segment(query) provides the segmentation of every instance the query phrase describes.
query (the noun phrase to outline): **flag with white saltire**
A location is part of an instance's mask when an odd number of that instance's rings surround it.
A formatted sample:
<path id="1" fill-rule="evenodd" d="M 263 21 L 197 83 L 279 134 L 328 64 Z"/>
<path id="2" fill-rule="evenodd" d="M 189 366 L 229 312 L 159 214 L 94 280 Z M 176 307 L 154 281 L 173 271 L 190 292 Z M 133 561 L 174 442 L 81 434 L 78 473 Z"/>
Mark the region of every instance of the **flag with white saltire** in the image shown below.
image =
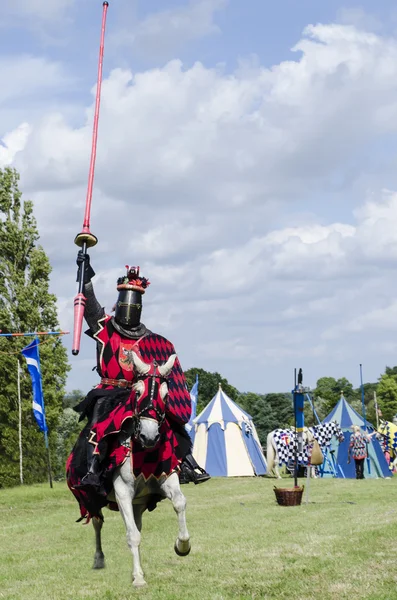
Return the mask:
<path id="1" fill-rule="evenodd" d="M 36 337 L 31 343 L 24 347 L 21 351 L 27 362 L 28 369 L 32 380 L 33 400 L 33 412 L 40 430 L 46 433 L 48 430 L 45 417 L 45 413 L 40 364 L 39 350 L 38 349 L 39 340 Z"/>

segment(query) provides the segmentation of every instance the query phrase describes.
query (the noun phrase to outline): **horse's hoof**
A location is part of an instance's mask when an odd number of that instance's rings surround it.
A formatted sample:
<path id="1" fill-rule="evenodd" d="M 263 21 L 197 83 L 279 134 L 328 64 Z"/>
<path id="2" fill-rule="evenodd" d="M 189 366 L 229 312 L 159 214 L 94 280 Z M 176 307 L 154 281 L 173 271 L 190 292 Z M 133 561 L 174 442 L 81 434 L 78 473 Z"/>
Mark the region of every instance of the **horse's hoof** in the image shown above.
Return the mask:
<path id="1" fill-rule="evenodd" d="M 189 540 L 185 541 L 181 541 L 178 537 L 174 545 L 174 549 L 177 555 L 180 556 L 186 556 L 190 553 L 191 547 L 190 542 Z"/>
<path id="2" fill-rule="evenodd" d="M 92 568 L 95 569 L 101 569 L 105 568 L 105 561 L 104 557 L 98 557 L 100 558 L 95 558 L 94 563 Z"/>
<path id="3" fill-rule="evenodd" d="M 132 585 L 136 588 L 141 588 L 147 585 L 147 583 L 144 579 L 140 579 L 138 580 L 134 580 Z"/>

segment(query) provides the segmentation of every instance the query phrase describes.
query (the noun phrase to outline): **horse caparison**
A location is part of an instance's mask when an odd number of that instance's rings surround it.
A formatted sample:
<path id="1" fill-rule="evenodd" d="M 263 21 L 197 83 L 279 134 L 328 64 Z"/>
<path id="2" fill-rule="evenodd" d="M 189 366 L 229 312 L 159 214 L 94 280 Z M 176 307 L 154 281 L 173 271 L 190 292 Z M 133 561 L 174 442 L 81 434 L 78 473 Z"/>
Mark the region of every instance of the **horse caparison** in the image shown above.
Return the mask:
<path id="1" fill-rule="evenodd" d="M 133 351 L 132 356 L 137 375 L 137 381 L 133 387 L 136 394 L 136 409 L 134 419 L 134 426 L 132 436 L 136 438 L 143 447 L 149 449 L 153 448 L 160 441 L 160 428 L 163 423 L 168 391 L 167 378 L 173 367 L 176 357 L 174 353 L 164 365 L 159 365 L 155 362 L 149 364 L 142 361 Z M 146 583 L 141 565 L 139 549 L 141 540 L 142 514 L 146 510 L 153 488 L 153 481 L 151 487 L 147 487 L 147 493 L 142 493 L 142 486 L 147 485 L 146 481 L 140 481 L 140 499 L 136 501 L 137 483 L 138 477 L 134 476 L 130 460 L 126 459 L 122 466 L 116 469 L 113 476 L 113 490 L 108 497 L 110 501 L 116 501 L 126 528 L 127 543 L 132 553 L 133 561 L 132 583 L 134 587 L 143 587 Z M 177 538 L 174 545 L 175 552 L 180 556 L 186 556 L 190 551 L 190 538 L 186 523 L 186 499 L 181 491 L 177 472 L 173 472 L 158 483 L 156 493 L 170 500 L 177 515 L 179 529 Z M 93 518 L 93 524 L 95 532 L 96 548 L 93 569 L 99 569 L 105 567 L 105 561 L 101 541 L 101 532 L 103 525 L 103 517 L 101 513 L 99 518 Z"/>
<path id="2" fill-rule="evenodd" d="M 296 432 L 291 429 L 276 429 L 268 434 L 267 439 L 267 472 L 269 476 L 273 472 L 275 476 L 280 479 L 279 466 L 294 463 L 295 459 L 295 448 L 297 443 Z M 298 453 L 298 464 L 307 466 L 309 464 L 310 452 L 313 440 L 317 440 L 322 450 L 329 446 L 334 435 L 340 442 L 344 441 L 343 433 L 338 423 L 334 422 L 329 423 L 323 423 L 309 428 L 305 428 L 303 434 L 303 449 L 302 453 Z"/>

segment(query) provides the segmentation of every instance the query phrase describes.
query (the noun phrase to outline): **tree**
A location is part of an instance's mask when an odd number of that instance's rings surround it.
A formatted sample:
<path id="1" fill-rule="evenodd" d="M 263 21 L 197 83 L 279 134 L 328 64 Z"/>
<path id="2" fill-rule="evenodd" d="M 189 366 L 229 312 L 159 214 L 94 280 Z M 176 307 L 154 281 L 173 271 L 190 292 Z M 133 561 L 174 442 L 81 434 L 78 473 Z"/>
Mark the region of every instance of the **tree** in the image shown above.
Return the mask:
<path id="1" fill-rule="evenodd" d="M 49 293 L 49 279 L 51 267 L 43 248 L 37 244 L 39 237 L 31 201 L 24 201 L 18 187 L 19 175 L 15 170 L 8 168 L 0 171 L 0 328 L 4 333 L 55 330 L 59 328 L 56 306 L 56 297 Z M 32 388 L 25 361 L 20 354 L 21 348 L 30 342 L 32 338 L 0 338 L 0 444 L 0 487 L 16 484 L 19 480 L 18 413 L 17 392 L 17 360 L 19 360 L 24 373 L 21 380 L 22 416 L 24 468 L 24 481 L 28 483 L 45 480 L 47 476 L 46 457 L 43 435 L 38 428 L 32 412 Z M 66 350 L 59 337 L 51 336 L 41 341 L 39 346 L 47 424 L 49 428 L 50 449 L 54 452 L 58 420 L 62 410 L 62 401 L 68 366 Z"/>
<path id="2" fill-rule="evenodd" d="M 53 465 L 55 474 L 58 479 L 64 478 L 65 474 L 65 467 L 66 461 L 82 429 L 85 425 L 85 421 L 79 423 L 79 414 L 74 411 L 73 409 L 68 407 L 64 409 L 59 419 L 57 430 L 56 443 L 56 457 Z"/>
<path id="3" fill-rule="evenodd" d="M 71 408 L 72 408 L 78 404 L 84 398 L 86 394 L 80 390 L 71 390 L 73 391 L 67 393 L 64 395 L 62 404 L 64 409 Z"/>
<path id="4" fill-rule="evenodd" d="M 382 416 L 385 420 L 392 421 L 394 416 L 397 414 L 397 384 L 395 376 L 389 375 L 385 372 L 380 379 L 377 388 L 378 405 L 382 412 Z"/>
<path id="5" fill-rule="evenodd" d="M 364 401 L 366 417 L 367 422 L 376 425 L 376 415 L 374 397 L 374 392 L 377 392 L 378 383 L 363 383 L 364 397 Z M 361 387 L 354 390 L 354 394 L 350 401 L 351 405 L 361 416 L 363 412 L 362 405 L 362 391 Z"/>
<path id="6" fill-rule="evenodd" d="M 191 390 L 196 380 L 196 375 L 198 375 L 199 382 L 198 391 L 197 416 L 202 411 L 205 406 L 209 403 L 219 390 L 219 384 L 221 384 L 223 391 L 231 398 L 238 403 L 239 391 L 228 383 L 229 382 L 217 372 L 213 373 L 208 372 L 200 368 L 191 368 L 185 372 L 188 389 Z"/>
<path id="7" fill-rule="evenodd" d="M 397 366 L 391 367 L 386 366 L 385 370 L 385 374 L 389 376 L 394 377 L 396 380 L 397 378 Z"/>
<path id="8" fill-rule="evenodd" d="M 268 393 L 265 397 L 270 406 L 275 418 L 277 422 L 275 427 L 284 428 L 293 424 L 294 416 L 293 398 L 291 393 Z"/>
<path id="9" fill-rule="evenodd" d="M 354 396 L 353 386 L 347 379 L 343 377 L 337 380 L 332 377 L 322 377 L 317 382 L 316 389 L 313 391 L 315 398 L 322 398 L 324 409 L 327 415 L 332 410 L 340 399 L 342 392 L 348 403 Z"/>
<path id="10" fill-rule="evenodd" d="M 267 401 L 267 396 L 250 392 L 240 395 L 239 404 L 251 415 L 259 438 L 262 446 L 266 447 L 267 436 L 269 432 L 278 427 L 278 419 L 272 408 L 271 404 Z"/>
<path id="11" fill-rule="evenodd" d="M 304 408 L 304 412 L 305 426 L 313 426 L 318 424 L 317 416 L 320 422 L 326 417 L 329 411 L 327 409 L 328 401 L 319 396 L 315 397 L 312 393 L 310 396 L 313 404 L 314 412 L 308 400 L 305 397 Z M 316 416 L 314 413 L 315 410 Z"/>

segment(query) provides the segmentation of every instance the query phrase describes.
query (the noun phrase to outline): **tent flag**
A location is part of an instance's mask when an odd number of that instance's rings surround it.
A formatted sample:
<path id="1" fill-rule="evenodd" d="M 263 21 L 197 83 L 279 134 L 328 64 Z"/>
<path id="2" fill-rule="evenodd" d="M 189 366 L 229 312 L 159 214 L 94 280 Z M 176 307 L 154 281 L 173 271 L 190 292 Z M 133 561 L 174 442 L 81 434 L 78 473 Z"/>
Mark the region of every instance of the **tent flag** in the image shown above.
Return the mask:
<path id="1" fill-rule="evenodd" d="M 185 427 L 188 432 L 192 431 L 193 425 L 193 420 L 195 419 L 196 415 L 197 406 L 198 394 L 198 376 L 196 373 L 196 380 L 190 392 L 191 404 L 192 409 L 191 412 L 191 416 L 189 422 L 187 423 Z"/>
<path id="2" fill-rule="evenodd" d="M 45 417 L 44 398 L 43 399 L 42 383 L 39 352 L 38 347 L 39 341 L 36 337 L 31 343 L 24 347 L 21 351 L 27 362 L 28 369 L 30 373 L 32 381 L 33 399 L 33 412 L 39 427 L 42 432 L 47 433 L 48 430 Z"/>

